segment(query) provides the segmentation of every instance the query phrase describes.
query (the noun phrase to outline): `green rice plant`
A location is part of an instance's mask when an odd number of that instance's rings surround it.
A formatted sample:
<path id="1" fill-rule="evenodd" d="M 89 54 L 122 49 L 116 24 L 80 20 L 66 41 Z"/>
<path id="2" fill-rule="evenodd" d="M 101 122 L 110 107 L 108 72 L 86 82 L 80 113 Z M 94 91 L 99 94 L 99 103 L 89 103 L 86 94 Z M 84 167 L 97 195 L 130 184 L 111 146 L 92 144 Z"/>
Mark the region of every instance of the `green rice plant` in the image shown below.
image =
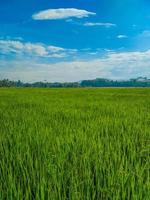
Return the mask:
<path id="1" fill-rule="evenodd" d="M 92 88 L 66 89 L 13 89 L 1 88 L 0 91 L 0 200 L 28 200 L 32 199 L 39 200 L 136 200 L 150 200 L 150 89 L 144 88 L 131 89 L 123 88 L 104 88 L 96 89 Z"/>

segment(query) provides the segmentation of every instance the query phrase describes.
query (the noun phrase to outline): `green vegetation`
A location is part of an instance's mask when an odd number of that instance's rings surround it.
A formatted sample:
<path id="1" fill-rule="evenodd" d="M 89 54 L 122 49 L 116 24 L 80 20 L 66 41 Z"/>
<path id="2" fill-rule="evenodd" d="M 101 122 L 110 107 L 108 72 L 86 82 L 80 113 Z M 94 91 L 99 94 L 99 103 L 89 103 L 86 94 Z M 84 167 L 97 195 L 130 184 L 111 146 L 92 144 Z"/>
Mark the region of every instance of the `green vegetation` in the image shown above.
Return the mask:
<path id="1" fill-rule="evenodd" d="M 59 82 L 55 82 L 53 83 L 45 81 L 43 82 L 25 83 L 21 82 L 20 80 L 16 81 L 11 81 L 8 79 L 0 80 L 0 87 L 23 87 L 42 88 L 70 88 L 89 87 L 150 87 L 150 79 L 149 79 L 146 77 L 139 77 L 135 79 L 125 80 L 113 80 L 101 78 L 97 78 L 92 80 L 83 80 L 79 82 L 63 82 L 65 83 Z"/>
<path id="2" fill-rule="evenodd" d="M 28 200 L 32 199 L 41 200 L 110 200 L 150 200 L 150 89 L 102 89 L 18 89 L 12 89 L 1 88 L 0 91 L 0 199 L 17 200 Z"/>

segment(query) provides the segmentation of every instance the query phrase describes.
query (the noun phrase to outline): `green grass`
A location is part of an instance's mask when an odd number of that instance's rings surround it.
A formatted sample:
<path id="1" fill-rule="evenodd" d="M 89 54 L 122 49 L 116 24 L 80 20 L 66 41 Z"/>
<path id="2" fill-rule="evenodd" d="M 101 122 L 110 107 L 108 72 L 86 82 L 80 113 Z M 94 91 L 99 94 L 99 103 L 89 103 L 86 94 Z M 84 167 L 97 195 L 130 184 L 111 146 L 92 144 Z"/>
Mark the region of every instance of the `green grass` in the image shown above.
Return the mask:
<path id="1" fill-rule="evenodd" d="M 150 200 L 150 89 L 6 89 L 2 88 L 0 91 L 0 200 L 28 200 L 32 199 L 39 200 L 112 200 Z"/>

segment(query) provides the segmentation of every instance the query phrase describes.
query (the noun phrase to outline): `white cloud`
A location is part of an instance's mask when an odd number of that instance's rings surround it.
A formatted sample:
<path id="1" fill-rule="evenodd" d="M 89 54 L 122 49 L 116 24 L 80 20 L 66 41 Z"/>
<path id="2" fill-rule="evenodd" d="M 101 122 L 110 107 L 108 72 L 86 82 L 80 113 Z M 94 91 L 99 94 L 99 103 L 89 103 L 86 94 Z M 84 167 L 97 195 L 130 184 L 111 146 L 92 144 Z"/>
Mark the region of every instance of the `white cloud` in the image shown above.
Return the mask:
<path id="1" fill-rule="evenodd" d="M 7 53 L 5 54 L 9 53 L 14 52 L 16 53 L 23 49 L 24 45 L 19 41 L 5 40 L 0 40 L 0 52 L 3 53 Z"/>
<path id="2" fill-rule="evenodd" d="M 61 47 L 51 46 L 49 46 L 46 48 L 52 52 L 54 52 L 65 51 L 65 49 Z"/>
<path id="3" fill-rule="evenodd" d="M 27 53 L 31 55 L 44 56 L 48 56 L 49 53 L 46 48 L 42 45 L 38 44 L 26 43 L 25 45 L 24 43 L 24 48 L 23 50 L 26 54 Z"/>
<path id="4" fill-rule="evenodd" d="M 31 17 L 35 20 L 51 20 L 64 19 L 73 18 L 71 17 L 80 18 L 87 17 L 91 15 L 96 15 L 96 13 L 87 11 L 85 10 L 81 10 L 74 8 L 61 8 L 57 9 L 50 9 L 38 12 Z"/>
<path id="5" fill-rule="evenodd" d="M 114 52 L 107 52 L 105 56 L 100 58 L 92 59 L 60 62 L 47 64 L 43 63 L 39 63 L 34 60 L 29 61 L 21 60 L 11 61 L 7 60 L 7 61 L 0 60 L 0 68 L 1 74 L 0 72 L 2 78 L 6 78 L 15 79 L 15 80 L 20 79 L 24 81 L 41 81 L 46 80 L 54 82 L 55 81 L 76 81 L 86 79 L 92 79 L 98 77 L 108 78 L 115 79 L 127 79 L 136 77 L 141 76 L 145 76 L 150 77 L 150 50 L 142 52 L 124 52 L 120 53 Z"/>
<path id="6" fill-rule="evenodd" d="M 57 54 L 57 58 L 60 57 L 66 56 L 66 54 L 62 52 L 68 51 L 67 50 L 61 47 L 53 46 L 52 45 L 50 46 L 40 43 L 34 43 L 26 42 L 26 43 L 21 41 L 11 40 L 0 40 L 0 52 L 3 54 L 8 54 L 15 53 L 17 55 L 23 55 L 25 54 L 29 56 L 47 57 L 56 57 Z"/>
<path id="7" fill-rule="evenodd" d="M 110 23 L 99 23 L 101 22 L 95 23 L 91 22 L 88 22 L 84 23 L 84 26 L 92 26 L 90 27 L 95 26 L 103 26 L 107 28 L 114 27 L 116 27 L 116 24 Z"/>
<path id="8" fill-rule="evenodd" d="M 118 39 L 122 39 L 127 38 L 127 35 L 118 35 L 117 37 Z"/>
<path id="9" fill-rule="evenodd" d="M 23 41 L 23 38 L 18 36 L 19 37 L 15 36 L 17 37 L 5 36 L 0 36 L 0 40 L 18 40 L 16 41 L 20 40 L 18 41 Z"/>

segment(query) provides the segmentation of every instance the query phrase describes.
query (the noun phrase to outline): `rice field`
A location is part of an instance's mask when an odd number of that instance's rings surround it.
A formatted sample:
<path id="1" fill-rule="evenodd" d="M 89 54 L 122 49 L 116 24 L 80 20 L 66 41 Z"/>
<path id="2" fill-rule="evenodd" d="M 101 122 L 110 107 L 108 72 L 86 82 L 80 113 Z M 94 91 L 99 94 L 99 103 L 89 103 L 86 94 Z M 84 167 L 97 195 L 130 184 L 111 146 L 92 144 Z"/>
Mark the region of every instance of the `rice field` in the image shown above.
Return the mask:
<path id="1" fill-rule="evenodd" d="M 150 200 L 150 89 L 138 88 L 127 88 L 73 89 L 13 89 L 1 88 L 0 91 L 0 200 L 29 200 L 33 199 L 38 200 Z"/>

